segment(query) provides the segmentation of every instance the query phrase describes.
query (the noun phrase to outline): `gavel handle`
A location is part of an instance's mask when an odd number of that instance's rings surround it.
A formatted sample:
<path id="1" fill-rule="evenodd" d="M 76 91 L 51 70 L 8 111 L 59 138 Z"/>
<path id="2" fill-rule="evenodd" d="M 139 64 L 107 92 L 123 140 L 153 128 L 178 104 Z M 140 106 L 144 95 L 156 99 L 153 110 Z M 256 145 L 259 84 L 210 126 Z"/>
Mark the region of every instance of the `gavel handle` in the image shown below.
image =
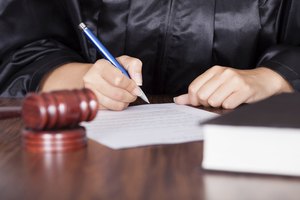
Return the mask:
<path id="1" fill-rule="evenodd" d="M 0 120 L 5 119 L 19 117 L 21 116 L 21 107 L 17 107 L 18 106 L 14 107 L 0 107 Z"/>

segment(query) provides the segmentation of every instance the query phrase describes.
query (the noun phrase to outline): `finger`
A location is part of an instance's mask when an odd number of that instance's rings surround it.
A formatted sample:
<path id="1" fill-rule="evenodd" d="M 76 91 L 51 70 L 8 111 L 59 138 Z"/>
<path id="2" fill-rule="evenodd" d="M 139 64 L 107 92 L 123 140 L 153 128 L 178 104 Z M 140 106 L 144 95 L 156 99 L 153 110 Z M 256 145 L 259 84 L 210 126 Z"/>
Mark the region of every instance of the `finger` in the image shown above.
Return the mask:
<path id="1" fill-rule="evenodd" d="M 137 85 L 141 86 L 142 84 L 142 63 L 139 59 L 127 56 L 122 56 L 118 58 L 117 59 L 120 63 L 128 72 L 131 78 L 134 80 Z"/>
<path id="2" fill-rule="evenodd" d="M 108 71 L 111 66 L 109 63 L 101 61 L 101 64 L 99 60 L 98 62 L 96 62 L 99 64 L 94 66 L 83 78 L 84 86 L 87 87 L 93 88 L 108 97 L 117 101 L 126 102 L 133 102 L 136 98 L 136 96 L 139 91 L 135 91 L 136 87 L 137 87 L 133 81 L 132 82 L 133 85 L 131 89 L 131 93 L 126 90 L 114 86 L 110 84 L 105 80 L 103 78 L 101 74 L 104 71 Z M 102 69 L 104 65 L 105 69 Z"/>
<path id="3" fill-rule="evenodd" d="M 215 91 L 208 99 L 208 104 L 213 107 L 221 107 L 222 104 L 225 100 L 228 97 L 233 93 L 237 91 L 238 84 L 237 83 L 234 79 L 229 79 L 231 80 L 228 80 L 218 87 Z"/>
<path id="4" fill-rule="evenodd" d="M 188 94 L 183 94 L 185 95 L 181 95 L 179 96 L 174 98 L 174 102 L 179 105 L 189 105 L 190 103 Z"/>
<path id="5" fill-rule="evenodd" d="M 109 84 L 115 87 L 120 88 L 126 90 L 134 95 L 138 96 L 140 94 L 136 84 L 135 82 L 127 77 L 119 70 L 112 65 L 107 61 L 107 63 L 99 63 L 97 62 L 98 65 L 102 64 L 102 66 L 100 72 L 102 78 Z"/>
<path id="6" fill-rule="evenodd" d="M 126 103 L 130 103 L 136 100 L 137 96 L 132 94 L 126 90 L 116 87 L 113 86 L 106 82 L 104 79 L 101 78 L 96 81 L 98 82 L 92 83 L 85 83 L 85 87 L 90 88 L 92 87 L 93 88 L 104 95 L 113 100 L 122 102 Z"/>
<path id="7" fill-rule="evenodd" d="M 222 107 L 226 109 L 233 109 L 240 105 L 240 104 L 245 103 L 250 96 L 251 96 L 250 93 L 238 91 L 239 92 L 235 92 L 233 93 L 228 97 L 226 98 L 222 104 Z"/>
<path id="8" fill-rule="evenodd" d="M 97 97 L 100 107 L 100 109 L 106 108 L 110 110 L 120 111 L 123 110 L 128 107 L 129 104 L 127 103 L 116 101 L 104 95 L 98 91 L 94 89 L 92 89 L 92 90 Z"/>
<path id="9" fill-rule="evenodd" d="M 217 104 L 217 102 L 214 102 L 214 99 L 217 95 L 217 98 L 220 91 L 218 88 L 223 87 L 221 88 L 226 89 L 223 92 L 227 93 L 228 90 L 231 90 L 231 88 L 226 85 L 226 79 L 220 75 L 218 74 L 214 76 L 203 85 L 202 86 L 198 91 L 198 95 L 199 101 L 202 105 L 215 107 L 218 105 L 214 105 L 214 103 Z M 210 97 L 213 95 L 214 98 L 213 98 Z"/>
<path id="10" fill-rule="evenodd" d="M 101 110 L 109 110 L 107 108 L 99 103 L 99 105 L 98 109 Z"/>
<path id="11" fill-rule="evenodd" d="M 84 87 L 90 89 L 96 96 L 97 97 L 98 105 L 99 105 L 98 108 L 100 110 L 107 110 L 109 109 L 104 106 L 105 105 L 100 104 L 99 99 L 97 95 L 98 92 L 91 87 Z"/>
<path id="12" fill-rule="evenodd" d="M 207 102 L 205 101 L 200 102 L 199 96 L 198 92 L 201 87 L 209 80 L 214 76 L 217 74 L 219 74 L 223 69 L 223 67 L 215 66 L 205 72 L 201 75 L 196 78 L 190 85 L 188 90 L 189 98 L 191 105 L 196 106 L 202 105 L 207 106 L 208 106 Z"/>

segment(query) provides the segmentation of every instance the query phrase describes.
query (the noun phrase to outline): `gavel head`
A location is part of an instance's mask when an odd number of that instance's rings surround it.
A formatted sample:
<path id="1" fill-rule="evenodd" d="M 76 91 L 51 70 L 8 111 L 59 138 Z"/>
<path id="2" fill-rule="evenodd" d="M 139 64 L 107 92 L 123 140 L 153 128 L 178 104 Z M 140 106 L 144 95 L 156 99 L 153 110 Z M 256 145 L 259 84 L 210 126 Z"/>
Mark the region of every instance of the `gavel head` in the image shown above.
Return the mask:
<path id="1" fill-rule="evenodd" d="M 91 90 L 87 89 L 83 89 L 81 90 L 69 90 L 57 91 L 46 93 L 37 94 L 35 93 L 31 93 L 27 95 L 23 102 L 22 111 L 22 115 L 25 126 L 28 129 L 39 131 L 40 130 L 51 130 L 77 127 L 79 123 L 83 121 L 90 121 L 94 119 L 97 113 L 98 109 L 98 103 L 97 99 L 95 95 Z"/>

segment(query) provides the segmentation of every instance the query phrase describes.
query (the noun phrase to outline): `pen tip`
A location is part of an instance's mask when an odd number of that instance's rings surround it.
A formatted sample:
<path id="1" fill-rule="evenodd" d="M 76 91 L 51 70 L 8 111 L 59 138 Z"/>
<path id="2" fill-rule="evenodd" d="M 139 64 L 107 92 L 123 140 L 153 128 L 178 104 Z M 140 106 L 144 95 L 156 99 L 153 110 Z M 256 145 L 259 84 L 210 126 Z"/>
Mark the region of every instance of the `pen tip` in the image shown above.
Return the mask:
<path id="1" fill-rule="evenodd" d="M 142 99 L 149 104 L 150 104 L 150 102 L 144 92 L 143 92 L 140 88 L 141 92 L 140 98 Z"/>
<path id="2" fill-rule="evenodd" d="M 142 99 L 147 103 L 150 104 L 150 103 L 147 97 L 144 98 L 146 99 Z"/>

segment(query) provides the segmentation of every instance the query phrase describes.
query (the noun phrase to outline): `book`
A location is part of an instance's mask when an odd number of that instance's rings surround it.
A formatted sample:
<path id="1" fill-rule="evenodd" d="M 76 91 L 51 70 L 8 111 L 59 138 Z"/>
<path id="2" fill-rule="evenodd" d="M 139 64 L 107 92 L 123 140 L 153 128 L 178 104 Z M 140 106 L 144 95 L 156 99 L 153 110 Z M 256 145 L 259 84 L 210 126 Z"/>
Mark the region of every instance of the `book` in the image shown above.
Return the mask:
<path id="1" fill-rule="evenodd" d="M 265 100 L 249 105 L 245 105 L 229 113 L 207 121 L 203 123 L 204 145 L 204 156 L 202 164 L 204 169 L 238 172 L 257 173 L 296 176 L 300 176 L 300 93 L 293 93 L 291 94 L 283 94 L 271 97 Z"/>

